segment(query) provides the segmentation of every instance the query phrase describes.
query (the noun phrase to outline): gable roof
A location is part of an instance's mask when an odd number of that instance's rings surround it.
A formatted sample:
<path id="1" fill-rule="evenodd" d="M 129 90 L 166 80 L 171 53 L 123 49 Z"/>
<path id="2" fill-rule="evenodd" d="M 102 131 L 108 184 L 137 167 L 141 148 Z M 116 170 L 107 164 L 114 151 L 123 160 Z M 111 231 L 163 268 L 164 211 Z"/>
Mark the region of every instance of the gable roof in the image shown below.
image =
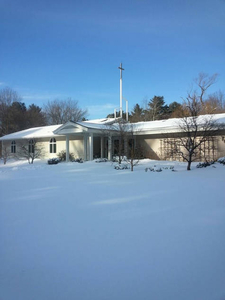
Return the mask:
<path id="1" fill-rule="evenodd" d="M 115 122 L 120 118 L 115 119 L 113 118 L 109 118 L 107 119 L 103 119 L 79 122 L 69 121 L 62 125 L 54 131 L 54 134 L 80 134 L 85 132 L 100 133 L 100 131 L 106 130 L 110 130 L 112 131 L 117 129 L 113 127 L 117 124 Z"/>

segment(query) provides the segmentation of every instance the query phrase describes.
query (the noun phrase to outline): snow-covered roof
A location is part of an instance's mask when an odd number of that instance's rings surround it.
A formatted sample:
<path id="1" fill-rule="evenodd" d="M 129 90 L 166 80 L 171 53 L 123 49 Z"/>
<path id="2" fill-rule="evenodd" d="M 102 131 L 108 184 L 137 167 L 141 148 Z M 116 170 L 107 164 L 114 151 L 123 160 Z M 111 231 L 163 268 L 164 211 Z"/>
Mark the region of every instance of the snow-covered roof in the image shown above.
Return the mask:
<path id="1" fill-rule="evenodd" d="M 115 122 L 115 120 L 121 119 L 119 118 L 114 119 L 116 118 L 104 118 L 102 119 L 97 119 L 91 120 L 80 122 L 78 123 L 87 124 L 89 123 L 94 124 L 108 124 L 112 123 L 111 124 Z"/>
<path id="2" fill-rule="evenodd" d="M 51 137 L 60 135 L 61 128 L 65 128 L 67 124 L 75 124 L 72 126 L 78 125 L 78 127 L 82 127 L 88 130 L 94 130 L 96 132 L 103 130 L 110 130 L 114 131 L 119 129 L 119 125 L 113 117 L 108 119 L 102 119 L 94 120 L 79 122 L 74 122 L 70 121 L 65 124 L 55 125 L 40 127 L 32 128 L 10 134 L 4 136 L 0 138 L 0 140 L 10 140 L 25 139 L 38 138 Z M 182 120 L 174 117 L 173 119 L 161 120 L 144 122 L 132 123 L 128 123 L 124 126 L 127 126 L 129 131 L 132 125 L 132 130 L 138 134 L 157 134 L 169 132 L 179 132 L 179 124 Z M 225 113 L 221 114 L 217 114 L 213 115 L 213 120 L 221 123 L 225 124 Z M 206 118 L 212 118 L 212 115 L 203 115 L 198 117 L 198 123 L 199 125 L 203 124 Z"/>
<path id="3" fill-rule="evenodd" d="M 53 132 L 62 125 L 51 125 L 49 126 L 37 127 L 24 130 L 9 134 L 4 136 L 0 138 L 0 140 L 10 140 L 25 139 L 38 138 L 51 137 L 56 136 Z"/>
<path id="4" fill-rule="evenodd" d="M 132 125 L 134 133 L 135 131 L 146 132 L 148 131 L 152 133 L 152 134 L 156 134 L 170 132 L 176 132 L 180 131 L 179 125 L 181 124 L 182 120 L 183 119 L 177 118 L 171 118 L 171 119 L 152 121 L 133 123 Z M 212 119 L 212 121 L 216 121 L 216 122 L 221 124 L 225 124 L 225 113 L 221 113 L 223 114 L 207 115 L 202 115 L 197 117 L 197 122 L 200 126 L 208 119 Z"/>

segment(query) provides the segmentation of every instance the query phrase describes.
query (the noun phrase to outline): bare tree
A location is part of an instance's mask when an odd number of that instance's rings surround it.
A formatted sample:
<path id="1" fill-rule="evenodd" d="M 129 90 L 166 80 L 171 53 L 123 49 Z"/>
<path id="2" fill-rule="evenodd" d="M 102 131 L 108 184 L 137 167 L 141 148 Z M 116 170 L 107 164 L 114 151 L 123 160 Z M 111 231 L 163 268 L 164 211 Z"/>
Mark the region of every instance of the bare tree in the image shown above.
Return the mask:
<path id="1" fill-rule="evenodd" d="M 8 106 L 9 106 L 14 102 L 19 102 L 21 101 L 21 97 L 19 96 L 17 92 L 12 89 L 8 87 L 5 88 L 0 90 L 0 101 L 1 105 L 3 103 Z"/>
<path id="2" fill-rule="evenodd" d="M 224 128 L 224 124 L 220 124 L 216 122 L 213 115 L 200 115 L 205 106 L 203 97 L 207 90 L 215 81 L 216 75 L 209 77 L 204 76 L 206 75 L 201 75 L 199 79 L 200 95 L 195 91 L 193 92 L 189 92 L 184 102 L 182 111 L 180 109 L 180 119 L 178 123 L 179 132 L 178 137 L 176 133 L 176 135 L 171 135 L 170 138 L 167 138 L 167 144 L 171 147 L 168 147 L 167 151 L 170 152 L 170 155 L 179 155 L 188 163 L 187 170 L 191 170 L 191 163 L 195 160 L 199 158 L 199 153 L 202 151 L 201 146 L 205 143 L 213 145 L 214 138 L 218 133 L 220 129 Z M 204 154 L 204 158 L 206 159 L 206 155 Z"/>
<path id="3" fill-rule="evenodd" d="M 10 152 L 9 148 L 5 145 L 4 145 L 2 141 L 2 155 L 4 166 L 10 158 Z"/>
<path id="4" fill-rule="evenodd" d="M 68 100 L 60 100 L 56 99 L 56 100 L 50 102 L 50 101 L 45 105 L 44 106 L 44 111 L 46 115 L 48 124 L 52 125 L 55 124 L 61 124 L 65 123 L 70 120 L 75 122 L 80 121 L 87 116 L 87 110 L 84 110 L 78 107 L 78 101 L 73 100 L 70 98 L 66 99 Z"/>
<path id="5" fill-rule="evenodd" d="M 137 165 L 142 154 L 141 148 L 136 142 L 135 130 L 133 124 L 131 124 L 122 119 L 118 119 L 116 124 L 112 125 L 111 128 L 114 132 L 116 139 L 114 142 L 114 151 L 117 156 L 118 156 L 118 160 L 119 164 L 121 164 L 123 159 L 123 157 L 125 157 L 127 162 L 129 163 L 131 167 L 131 171 L 133 171 L 135 165 Z"/>
<path id="6" fill-rule="evenodd" d="M 119 119 L 115 125 L 113 126 L 116 131 L 116 135 L 117 139 L 114 143 L 114 150 L 119 158 L 119 164 L 121 164 L 123 156 L 125 156 L 127 153 L 126 145 L 127 141 L 127 122 L 122 119 Z"/>
<path id="7" fill-rule="evenodd" d="M 135 131 L 134 126 L 133 124 L 129 124 L 129 125 L 127 133 L 127 148 L 128 146 L 127 153 L 127 157 L 131 167 L 131 171 L 133 171 L 134 167 L 134 166 L 138 165 L 139 161 L 139 160 L 143 155 L 143 150 L 141 146 L 137 143 L 136 139 L 136 135 L 137 131 Z M 140 133 L 140 130 L 139 131 Z"/>
<path id="8" fill-rule="evenodd" d="M 199 74 L 198 78 L 195 79 L 195 83 L 197 84 L 200 89 L 201 92 L 199 96 L 200 103 L 203 105 L 204 102 L 203 99 L 204 96 L 209 87 L 215 83 L 218 76 L 218 74 L 216 73 L 210 76 L 208 74 L 204 73 L 199 73 Z"/>
<path id="9" fill-rule="evenodd" d="M 42 158 L 44 155 L 44 148 L 42 144 L 34 139 L 30 139 L 27 143 L 21 144 L 17 154 L 18 159 L 23 158 L 27 159 L 29 164 L 33 164 L 34 160 L 38 158 Z"/>
<path id="10" fill-rule="evenodd" d="M 2 136 L 4 135 L 12 132 L 12 130 L 10 130 L 12 125 L 11 114 L 11 107 L 14 102 L 18 102 L 18 104 L 21 100 L 21 97 L 19 96 L 17 92 L 8 87 L 7 88 L 1 89 L 0 92 L 0 136 Z"/>
<path id="11" fill-rule="evenodd" d="M 219 91 L 209 95 L 205 101 L 204 102 L 204 110 L 203 112 L 208 114 L 213 112 L 214 113 L 224 113 L 225 111 L 225 96 L 223 92 L 219 90 Z"/>
<path id="12" fill-rule="evenodd" d="M 206 115 L 204 116 L 199 116 L 185 117 L 179 121 L 178 126 L 181 132 L 177 135 L 172 135 L 168 138 L 166 142 L 171 146 L 167 149 L 169 156 L 173 157 L 174 155 L 182 157 L 184 161 L 188 161 L 187 170 L 191 170 L 191 163 L 196 160 L 203 156 L 205 161 L 207 158 L 205 151 L 205 147 L 200 146 L 207 144 L 207 150 L 212 150 L 214 146 L 214 138 L 222 128 L 222 124 L 219 124 L 214 120 L 213 115 Z"/>

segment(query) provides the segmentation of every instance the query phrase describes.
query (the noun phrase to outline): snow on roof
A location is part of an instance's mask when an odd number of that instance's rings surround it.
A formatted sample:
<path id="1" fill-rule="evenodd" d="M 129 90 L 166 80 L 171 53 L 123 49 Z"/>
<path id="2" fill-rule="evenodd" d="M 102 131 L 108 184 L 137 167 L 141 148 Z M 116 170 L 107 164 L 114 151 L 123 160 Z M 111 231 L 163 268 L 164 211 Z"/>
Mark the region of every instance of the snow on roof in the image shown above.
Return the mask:
<path id="1" fill-rule="evenodd" d="M 150 131 L 151 134 L 170 132 L 175 132 L 179 131 L 179 122 L 182 120 L 178 118 L 174 118 L 172 119 L 152 121 L 133 123 L 127 123 L 126 125 L 128 128 L 132 126 L 133 132 L 145 132 Z M 0 140 L 12 140 L 21 139 L 42 138 L 46 137 L 59 136 L 53 133 L 63 124 L 59 125 L 55 125 L 40 127 L 32 128 L 17 132 L 1 137 Z M 79 122 L 72 122 L 85 127 L 89 129 L 106 130 L 119 130 L 119 125 L 114 118 L 110 118 L 106 119 L 102 119 L 94 120 Z M 225 113 L 221 114 L 217 114 L 213 115 L 213 120 L 219 123 L 225 123 Z M 203 123 L 206 118 L 212 118 L 212 115 L 203 115 L 198 117 L 199 126 Z"/>
<path id="2" fill-rule="evenodd" d="M 114 124 L 115 126 L 114 121 L 112 124 L 112 122 L 100 124 L 99 123 L 95 123 L 87 122 L 89 123 L 82 122 L 78 122 L 75 124 L 78 124 L 85 127 L 89 129 L 97 129 L 102 130 L 109 129 L 113 130 Z"/>
<path id="3" fill-rule="evenodd" d="M 182 120 L 183 119 L 177 118 L 173 118 L 171 119 L 152 121 L 134 123 L 132 124 L 134 132 L 135 131 L 150 131 L 153 133 L 174 132 L 179 130 L 179 125 Z M 206 120 L 212 118 L 212 121 L 215 121 L 221 124 L 221 123 L 225 123 L 225 113 L 221 113 L 223 114 L 208 115 L 204 115 L 198 116 L 198 123 L 199 125 L 203 124 Z"/>
<path id="4" fill-rule="evenodd" d="M 26 139 L 37 138 L 50 137 L 55 136 L 54 131 L 55 130 L 62 125 L 51 125 L 49 126 L 37 127 L 24 130 L 9 134 L 4 136 L 0 138 L 0 140 L 9 140 Z"/>
<path id="5" fill-rule="evenodd" d="M 87 128 L 94 129 L 104 129 L 110 125 L 114 124 L 119 120 L 122 118 L 107 118 L 103 119 L 99 119 L 87 121 L 79 122 L 76 123 Z"/>
<path id="6" fill-rule="evenodd" d="M 80 122 L 78 123 L 82 123 L 86 124 L 84 123 L 100 124 L 106 124 L 115 122 L 115 118 L 105 118 L 101 119 L 97 119 L 91 120 Z"/>
<path id="7" fill-rule="evenodd" d="M 149 121 L 133 123 L 127 123 L 123 124 L 127 127 L 127 130 L 130 130 L 132 125 L 132 128 L 135 133 L 136 132 L 140 131 L 141 132 L 151 131 L 152 134 L 170 132 L 176 132 L 180 130 L 179 127 L 179 123 L 180 125 L 182 119 L 178 118 L 173 118 L 171 119 L 159 120 L 153 121 Z M 88 121 L 82 122 L 78 122 L 78 124 L 87 128 L 92 129 L 98 129 L 102 130 L 106 129 L 111 130 L 119 130 L 119 124 L 116 119 L 111 118 L 110 120 L 106 119 L 107 121 L 96 122 Z M 198 117 L 198 123 L 199 125 L 203 124 L 206 120 L 212 118 L 213 121 L 217 121 L 219 123 L 224 123 L 225 125 L 225 113 L 221 114 L 209 115 L 202 115 Z"/>

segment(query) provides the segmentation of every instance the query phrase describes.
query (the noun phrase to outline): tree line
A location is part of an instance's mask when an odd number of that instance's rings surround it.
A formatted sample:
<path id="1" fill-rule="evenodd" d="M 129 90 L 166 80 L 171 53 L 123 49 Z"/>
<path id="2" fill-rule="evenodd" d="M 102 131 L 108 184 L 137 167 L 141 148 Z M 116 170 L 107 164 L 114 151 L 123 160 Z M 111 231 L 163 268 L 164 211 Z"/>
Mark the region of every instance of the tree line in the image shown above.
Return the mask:
<path id="1" fill-rule="evenodd" d="M 77 101 L 70 98 L 63 100 L 56 99 L 52 101 L 48 101 L 42 108 L 38 105 L 32 104 L 27 107 L 17 92 L 9 88 L 0 89 L 0 136 L 2 136 L 14 132 L 34 127 L 57 124 L 62 124 L 70 120 L 75 122 L 85 120 L 87 116 L 87 110 L 80 108 Z M 153 121 L 181 117 L 188 112 L 188 98 L 192 92 L 196 94 L 196 90 L 194 90 L 189 92 L 187 98 L 183 99 L 183 103 L 179 103 L 175 101 L 169 104 L 166 104 L 163 96 L 155 96 L 148 101 L 142 106 L 137 102 L 129 114 L 129 121 L 133 123 L 144 121 Z M 199 91 L 199 101 L 201 105 L 201 108 L 198 113 L 201 114 L 213 114 L 225 112 L 225 97 L 223 92 L 219 91 L 206 97 L 206 92 L 210 86 L 216 82 L 217 74 L 210 76 L 201 72 L 194 82 Z M 114 114 L 110 114 L 106 117 L 114 117 Z M 125 113 L 123 113 L 124 120 L 126 118 Z"/>
<path id="2" fill-rule="evenodd" d="M 78 101 L 69 98 L 64 100 L 60 100 L 48 101 L 42 109 L 39 105 L 32 104 L 27 107 L 20 97 L 18 93 L 10 88 L 5 88 L 0 90 L 0 136 L 12 133 L 18 131 L 27 129 L 32 127 L 36 127 L 48 125 L 62 124 L 70 120 L 75 122 L 80 121 L 85 119 L 87 115 L 87 110 L 79 108 Z"/>
<path id="3" fill-rule="evenodd" d="M 195 88 L 188 92 L 187 98 L 182 99 L 182 104 L 175 101 L 168 105 L 166 104 L 163 96 L 155 96 L 146 103 L 143 108 L 138 102 L 133 108 L 129 116 L 130 122 L 151 121 L 167 119 L 172 118 L 180 118 L 189 111 L 187 107 L 191 94 L 199 94 L 199 102 L 201 105 L 201 109 L 197 110 L 199 115 L 225 113 L 225 94 L 221 91 L 216 92 L 207 96 L 206 97 L 206 92 L 209 88 L 212 85 L 216 82 L 218 75 L 214 74 L 210 76 L 204 73 L 200 73 L 198 77 L 194 81 Z"/>

